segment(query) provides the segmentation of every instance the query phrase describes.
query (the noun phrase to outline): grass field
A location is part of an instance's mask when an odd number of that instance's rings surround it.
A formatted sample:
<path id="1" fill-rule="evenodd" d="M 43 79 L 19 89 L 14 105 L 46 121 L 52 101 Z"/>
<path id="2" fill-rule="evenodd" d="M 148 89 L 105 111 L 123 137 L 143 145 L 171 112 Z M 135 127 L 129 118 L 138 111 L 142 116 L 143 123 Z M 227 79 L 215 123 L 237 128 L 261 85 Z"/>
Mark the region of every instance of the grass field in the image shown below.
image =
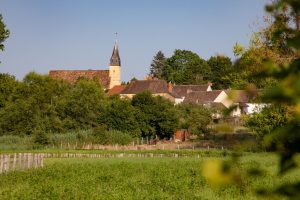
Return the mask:
<path id="1" fill-rule="evenodd" d="M 85 158 L 81 159 L 73 158 L 53 158 L 45 160 L 45 167 L 41 169 L 33 169 L 26 171 L 14 172 L 0 175 L 0 199 L 255 199 L 259 198 L 255 193 L 256 188 L 273 188 L 282 183 L 295 181 L 300 179 L 300 175 L 299 171 L 295 171 L 283 177 L 276 176 L 277 168 L 277 158 L 274 154 L 260 153 L 253 153 L 241 157 L 241 163 L 239 167 L 244 171 L 252 167 L 260 166 L 264 171 L 263 176 L 244 179 L 241 187 L 234 185 L 221 188 L 211 188 L 201 174 L 201 166 L 203 162 L 212 158 L 203 156 L 200 158 L 111 158 L 99 159 Z M 220 159 L 228 159 L 228 157 L 224 157 Z"/>

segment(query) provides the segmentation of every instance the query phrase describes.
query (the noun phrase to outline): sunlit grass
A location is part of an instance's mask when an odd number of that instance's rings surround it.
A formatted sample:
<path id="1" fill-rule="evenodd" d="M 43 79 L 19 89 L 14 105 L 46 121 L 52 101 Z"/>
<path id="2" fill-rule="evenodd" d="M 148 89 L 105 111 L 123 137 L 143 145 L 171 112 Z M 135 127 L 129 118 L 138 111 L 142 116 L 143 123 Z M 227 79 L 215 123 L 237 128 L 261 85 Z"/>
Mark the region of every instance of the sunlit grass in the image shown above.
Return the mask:
<path id="1" fill-rule="evenodd" d="M 252 177 L 244 178 L 242 186 L 232 185 L 227 187 L 217 188 L 210 187 L 201 174 L 202 162 L 212 158 L 203 156 L 199 158 L 113 158 L 98 159 L 86 158 L 81 159 L 75 158 L 60 158 L 46 159 L 44 168 L 6 174 L 0 176 L 0 199 L 257 199 L 255 190 L 262 187 L 271 188 L 284 182 L 291 182 L 300 179 L 300 172 L 295 172 L 283 177 L 277 177 L 277 157 L 272 154 L 262 153 L 260 154 L 249 154 L 240 158 L 240 168 L 245 171 L 250 168 L 260 166 L 264 172 L 262 177 Z M 229 159 L 229 157 L 218 157 L 218 159 Z"/>

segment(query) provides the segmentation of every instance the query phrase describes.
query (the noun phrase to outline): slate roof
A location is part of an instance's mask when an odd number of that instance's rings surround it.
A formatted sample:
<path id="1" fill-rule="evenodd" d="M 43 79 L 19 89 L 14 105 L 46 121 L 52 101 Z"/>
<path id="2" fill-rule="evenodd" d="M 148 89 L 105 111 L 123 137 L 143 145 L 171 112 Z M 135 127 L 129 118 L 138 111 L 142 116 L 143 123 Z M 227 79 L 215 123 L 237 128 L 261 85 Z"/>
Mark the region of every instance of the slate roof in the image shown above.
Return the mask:
<path id="1" fill-rule="evenodd" d="M 117 85 L 115 86 L 109 90 L 107 94 L 110 96 L 114 95 L 119 94 L 125 89 L 126 85 Z"/>
<path id="2" fill-rule="evenodd" d="M 110 61 L 110 66 L 121 66 L 121 62 L 119 54 L 118 47 L 117 43 L 115 43 L 112 55 Z"/>
<path id="3" fill-rule="evenodd" d="M 214 90 L 212 91 L 196 91 L 188 93 L 186 97 L 183 102 L 186 103 L 201 104 L 205 104 L 214 102 L 215 99 L 219 96 L 222 91 L 223 90 Z"/>
<path id="4" fill-rule="evenodd" d="M 190 92 L 197 91 L 207 91 L 207 90 L 210 85 L 209 84 L 205 84 L 203 85 L 174 85 L 173 88 L 173 92 L 179 95 L 179 96 L 183 97 L 188 96 L 186 95 Z"/>
<path id="5" fill-rule="evenodd" d="M 91 80 L 95 77 L 97 77 L 99 79 L 99 83 L 103 86 L 102 87 L 106 89 L 109 88 L 110 80 L 109 74 L 109 70 L 52 70 L 49 72 L 49 76 L 56 79 L 62 79 L 68 82 L 73 84 L 74 83 L 79 79 L 77 78 L 83 77 Z"/>

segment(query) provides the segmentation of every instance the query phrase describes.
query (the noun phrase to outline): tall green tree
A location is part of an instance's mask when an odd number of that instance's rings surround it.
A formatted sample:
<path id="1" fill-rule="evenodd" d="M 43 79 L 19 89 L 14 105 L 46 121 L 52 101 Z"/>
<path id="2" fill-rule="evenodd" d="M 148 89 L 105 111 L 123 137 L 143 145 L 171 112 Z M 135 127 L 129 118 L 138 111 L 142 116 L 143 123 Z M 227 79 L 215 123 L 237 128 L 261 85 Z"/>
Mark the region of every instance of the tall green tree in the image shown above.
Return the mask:
<path id="1" fill-rule="evenodd" d="M 4 107 L 5 107 L 6 101 L 7 103 L 10 97 L 14 92 L 18 83 L 14 76 L 7 74 L 0 73 L 0 109 Z"/>
<path id="2" fill-rule="evenodd" d="M 101 86 L 97 80 L 88 80 L 84 78 L 80 78 L 66 95 L 63 102 L 58 106 L 62 107 L 60 117 L 62 118 L 65 125 L 67 129 L 87 129 L 95 127 L 98 125 L 97 119 L 103 111 L 106 104 L 105 98 L 104 91 Z"/>
<path id="3" fill-rule="evenodd" d="M 212 87 L 214 88 L 212 89 L 226 89 L 230 87 L 231 86 L 232 76 L 233 71 L 234 73 L 233 66 L 233 65 L 230 58 L 225 56 L 219 55 L 217 56 L 212 56 L 207 62 L 209 66 L 211 71 L 211 75 L 209 78 L 209 80 L 213 83 Z"/>
<path id="4" fill-rule="evenodd" d="M 166 64 L 166 58 L 163 52 L 162 51 L 158 51 L 156 55 L 154 57 L 151 64 L 149 76 L 153 77 L 151 78 L 156 78 L 161 79 L 162 77 L 162 72 Z"/>
<path id="5" fill-rule="evenodd" d="M 56 107 L 59 99 L 64 91 L 60 86 L 60 82 L 44 75 L 39 75 L 33 72 L 26 75 L 23 81 L 17 84 L 5 106 L 0 111 L 0 134 L 16 134 L 14 135 L 32 134 L 36 130 L 41 130 L 47 132 L 55 131 L 59 132 L 64 128 L 60 118 L 58 116 Z"/>
<path id="6" fill-rule="evenodd" d="M 171 57 L 167 59 L 166 63 L 166 67 L 163 68 L 162 77 L 164 79 L 169 82 L 175 83 L 178 84 L 200 84 L 207 83 L 207 81 L 210 76 L 210 69 L 206 61 L 198 56 L 197 54 L 190 51 L 177 49 Z"/>
<path id="7" fill-rule="evenodd" d="M 121 99 L 118 97 L 114 97 L 109 100 L 104 110 L 99 116 L 98 122 L 107 126 L 107 128 L 124 132 L 128 132 L 131 136 L 135 137 L 139 137 L 141 133 L 140 127 L 138 123 L 137 116 L 139 116 L 138 114 L 138 110 L 134 107 L 131 105 L 131 101 L 127 99 Z"/>
<path id="8" fill-rule="evenodd" d="M 2 51 L 4 50 L 4 46 L 3 42 L 8 38 L 10 33 L 8 29 L 6 27 L 5 23 L 3 22 L 3 18 L 1 13 L 0 15 L 0 50 Z"/>
<path id="9" fill-rule="evenodd" d="M 146 91 L 135 95 L 132 100 L 132 105 L 139 110 L 137 117 L 141 132 L 142 132 L 142 136 L 156 136 L 160 138 L 170 138 L 173 134 L 175 129 L 178 128 L 178 118 L 175 109 L 173 105 L 170 101 L 163 98 L 159 96 L 153 97 L 149 91 Z"/>

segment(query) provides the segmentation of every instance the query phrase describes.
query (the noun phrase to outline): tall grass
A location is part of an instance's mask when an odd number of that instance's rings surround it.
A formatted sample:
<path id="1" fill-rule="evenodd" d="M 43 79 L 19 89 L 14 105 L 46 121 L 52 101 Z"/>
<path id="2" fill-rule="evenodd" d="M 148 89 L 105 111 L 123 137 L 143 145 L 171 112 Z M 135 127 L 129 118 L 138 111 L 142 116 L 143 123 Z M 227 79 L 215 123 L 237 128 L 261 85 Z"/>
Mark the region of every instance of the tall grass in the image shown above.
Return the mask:
<path id="1" fill-rule="evenodd" d="M 47 142 L 49 144 L 42 146 L 37 146 L 34 142 L 35 136 L 18 136 L 8 135 L 0 136 L 0 150 L 4 151 L 7 150 L 28 150 L 36 148 L 67 148 L 70 146 L 81 148 L 85 144 L 117 144 L 124 145 L 128 144 L 133 141 L 133 139 L 130 134 L 119 131 L 114 130 L 99 132 L 97 134 L 92 130 L 81 130 L 77 131 L 72 131 L 65 133 L 58 133 L 46 134 Z"/>
<path id="2" fill-rule="evenodd" d="M 0 150 L 21 150 L 32 149 L 33 147 L 33 138 L 30 136 L 23 136 L 25 137 L 10 135 L 3 135 L 5 136 L 0 136 Z"/>
<path id="3" fill-rule="evenodd" d="M 220 188 L 212 188 L 201 175 L 202 162 L 212 158 L 202 157 L 200 159 L 192 158 L 137 158 L 81 159 L 69 158 L 71 159 L 46 159 L 44 168 L 6 174 L 1 175 L 0 182 L 0 199 L 79 199 L 223 199 L 260 199 L 255 193 L 256 189 L 262 188 L 266 188 L 270 189 L 283 183 L 292 183 L 299 179 L 300 174 L 298 170 L 281 177 L 277 176 L 277 158 L 272 154 L 250 154 L 241 158 L 241 162 L 239 168 L 243 171 L 247 171 L 248 168 L 261 166 L 264 172 L 262 177 L 243 178 L 241 186 L 233 185 Z M 279 196 L 272 199 L 283 199 Z"/>

